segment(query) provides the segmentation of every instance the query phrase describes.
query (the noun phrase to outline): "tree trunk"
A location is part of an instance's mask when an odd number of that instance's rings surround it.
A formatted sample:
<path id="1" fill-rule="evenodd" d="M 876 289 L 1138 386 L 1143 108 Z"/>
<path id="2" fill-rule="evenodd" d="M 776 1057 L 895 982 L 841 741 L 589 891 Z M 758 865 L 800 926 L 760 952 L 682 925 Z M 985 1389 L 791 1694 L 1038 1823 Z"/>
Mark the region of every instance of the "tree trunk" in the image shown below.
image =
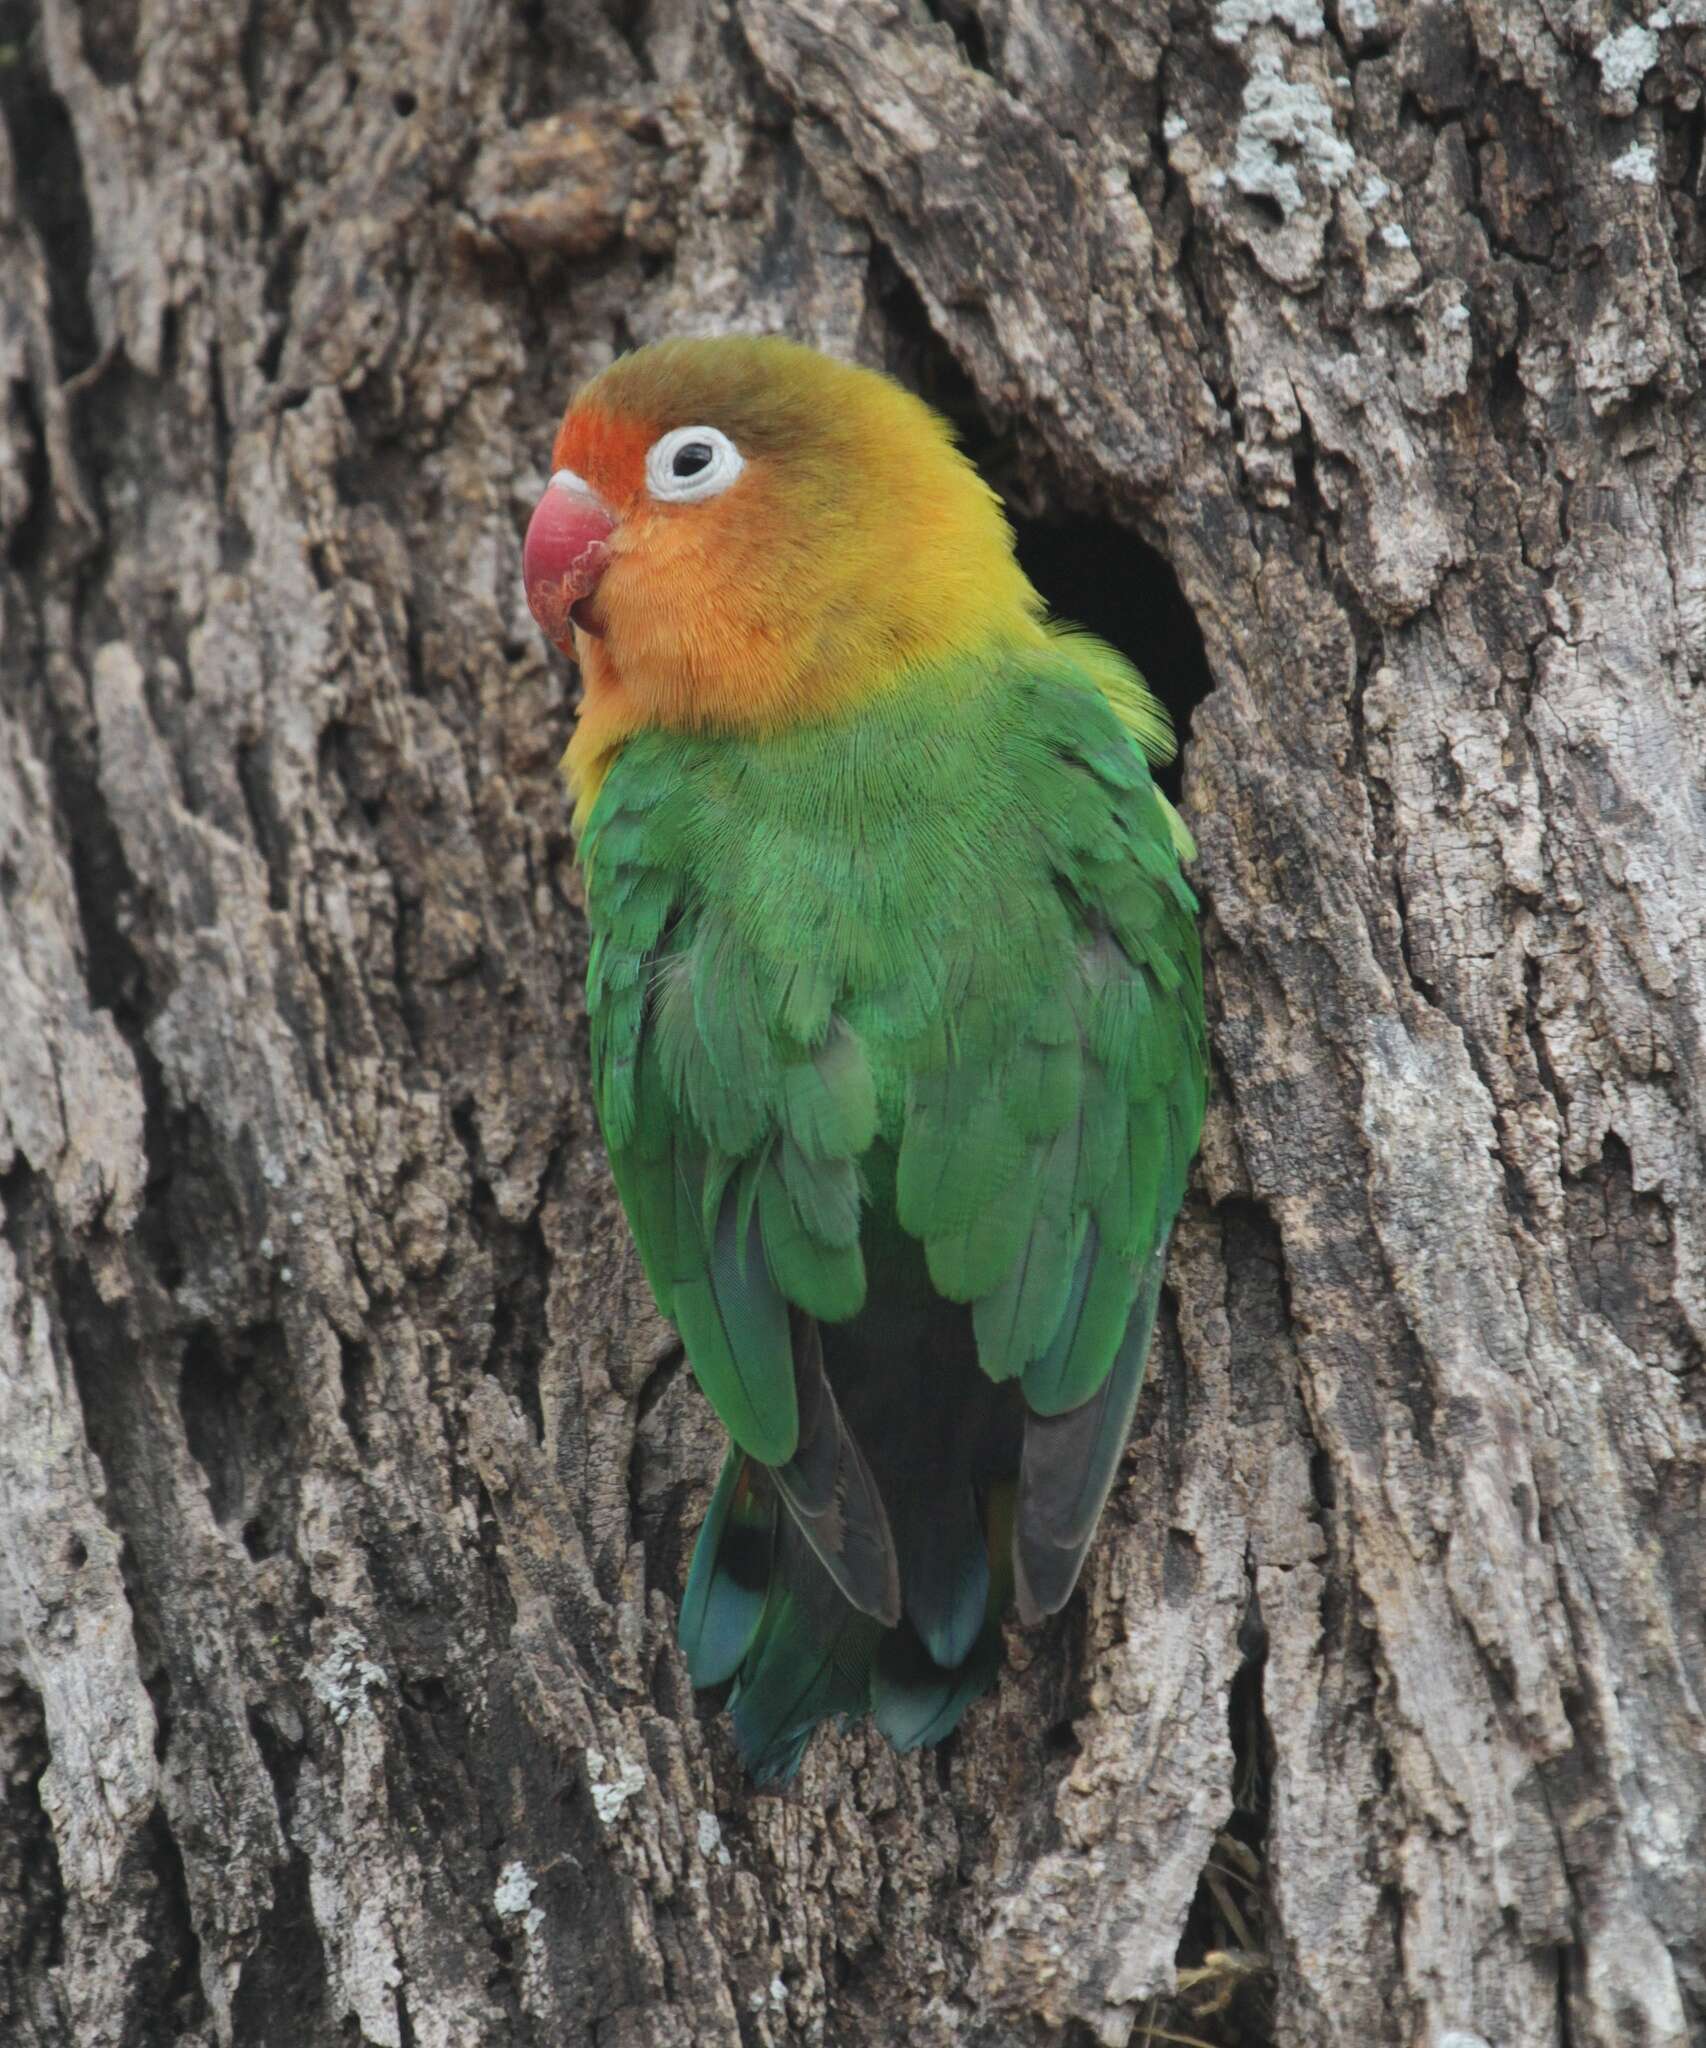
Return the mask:
<path id="1" fill-rule="evenodd" d="M 1677 2048 L 1706 2031 L 1706 1373 L 1706 792 L 1702 0 L 1627 21 L 1607 0 L 1048 0 L 517 0 L 0 0 L 0 1757 L 0 2037 L 23 2048 L 1118 2043 Z M 756 1796 L 673 1649 L 674 1613 L 719 1434 L 638 1278 L 588 1105 L 579 898 L 557 761 L 574 683 L 525 615 L 518 546 L 566 393 L 630 340 L 725 327 L 778 328 L 896 370 L 951 411 L 1012 505 L 1048 596 L 1118 636 L 1191 723 L 1182 784 L 1207 918 L 1216 1097 L 1129 1459 L 1073 1607 L 1010 1645 L 1001 1685 L 944 1751 L 896 1759 L 868 1728 L 819 1736 L 789 1794 Z"/>

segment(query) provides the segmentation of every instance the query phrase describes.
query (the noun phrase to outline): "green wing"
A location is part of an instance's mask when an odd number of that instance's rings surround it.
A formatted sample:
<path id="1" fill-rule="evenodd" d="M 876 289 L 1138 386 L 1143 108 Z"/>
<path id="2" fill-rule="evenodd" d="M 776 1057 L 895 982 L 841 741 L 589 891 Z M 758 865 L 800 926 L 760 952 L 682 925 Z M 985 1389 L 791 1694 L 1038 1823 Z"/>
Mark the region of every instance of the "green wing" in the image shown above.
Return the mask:
<path id="1" fill-rule="evenodd" d="M 921 1035 L 913 1050 L 897 1179 L 899 1222 L 924 1242 L 932 1284 L 949 1299 L 971 1304 L 980 1363 L 993 1380 L 1018 1378 L 1033 1417 L 1087 1414 L 1122 1357 L 1120 1401 L 1099 1400 L 1097 1429 L 1123 1437 L 1140 1378 L 1163 1252 L 1200 1134 L 1207 1082 L 1196 903 L 1181 875 L 1172 818 L 1126 725 L 1102 693 L 1043 674 L 1032 681 L 1030 744 L 1013 750 L 1020 793 L 1016 809 L 1032 836 L 1032 886 L 1057 898 L 1059 918 L 1008 915 L 1007 927 L 1059 933 L 1053 946 L 1009 943 L 993 978 L 968 961 L 957 979 L 971 991 L 941 1032 Z M 1065 1509 L 1050 1499 L 1050 1443 L 1059 1446 L 1057 1492 L 1081 1493 L 1086 1457 L 1099 1468 L 1106 1446 L 1092 1447 L 1085 1426 L 1027 1439 L 1026 1496 L 1044 1519 Z M 964 936 L 984 954 L 1002 947 L 987 931 Z M 1105 1481 L 1082 1531 L 1087 1542 Z"/>
<path id="2" fill-rule="evenodd" d="M 738 1446 L 767 1465 L 784 1465 L 799 1447 L 799 1409 L 789 1305 L 833 1321 L 854 1314 L 864 1299 L 857 1161 L 876 1135 L 875 1093 L 862 1048 L 842 1021 L 827 1015 L 810 1041 L 793 1039 L 768 1014 L 734 910 L 690 886 L 693 864 L 680 836 L 692 813 L 669 750 L 634 745 L 602 794 L 583 848 L 595 934 L 587 976 L 596 1100 L 618 1187 L 660 1309 L 676 1322 L 697 1378 Z"/>

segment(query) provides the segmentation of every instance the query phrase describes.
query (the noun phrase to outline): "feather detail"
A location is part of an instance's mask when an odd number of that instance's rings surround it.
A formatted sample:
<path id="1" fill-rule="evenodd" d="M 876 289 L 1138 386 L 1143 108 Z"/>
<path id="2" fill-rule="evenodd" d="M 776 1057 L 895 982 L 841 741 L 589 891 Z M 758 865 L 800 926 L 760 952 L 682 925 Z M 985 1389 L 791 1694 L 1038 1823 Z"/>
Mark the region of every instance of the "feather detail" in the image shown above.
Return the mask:
<path id="1" fill-rule="evenodd" d="M 772 1281 L 756 1222 L 739 1229 L 737 1190 L 732 1184 L 725 1193 L 710 1243 L 705 1243 L 692 1164 L 677 1159 L 676 1245 L 679 1255 L 670 1292 L 673 1310 L 694 1374 L 739 1447 L 764 1464 L 781 1464 L 793 1455 L 798 1437 L 788 1306 Z"/>
<path id="2" fill-rule="evenodd" d="M 730 1449 L 696 1544 L 679 1620 L 678 1637 L 694 1685 L 704 1688 L 720 1685 L 732 1678 L 751 1646 L 768 1596 L 774 1538 L 775 1496 L 740 1451 Z"/>
<path id="3" fill-rule="evenodd" d="M 867 1706 L 871 1661 L 883 1632 L 882 1625 L 847 1602 L 792 1520 L 782 1518 L 769 1593 L 751 1647 L 734 1680 L 729 1703 L 737 1744 L 759 1784 L 792 1777 L 806 1740 L 820 1720 L 863 1712 Z"/>
<path id="4" fill-rule="evenodd" d="M 1059 1609 L 1071 1594 L 1124 1447 L 1144 1375 L 1164 1266 L 1164 1247 L 1157 1247 L 1148 1261 L 1136 1301 L 1116 1357 L 1095 1391 L 1078 1407 L 1054 1414 L 1031 1414 L 1026 1421 L 1013 1545 L 1014 1580 L 1020 1620 L 1030 1624 Z"/>
<path id="5" fill-rule="evenodd" d="M 824 1370 L 821 1336 L 814 1319 L 796 1309 L 792 1317 L 799 1442 L 793 1458 L 770 1474 L 788 1512 L 846 1600 L 889 1627 L 900 1619 L 902 1596 L 895 1547 L 883 1501 L 858 1443 L 846 1425 Z"/>

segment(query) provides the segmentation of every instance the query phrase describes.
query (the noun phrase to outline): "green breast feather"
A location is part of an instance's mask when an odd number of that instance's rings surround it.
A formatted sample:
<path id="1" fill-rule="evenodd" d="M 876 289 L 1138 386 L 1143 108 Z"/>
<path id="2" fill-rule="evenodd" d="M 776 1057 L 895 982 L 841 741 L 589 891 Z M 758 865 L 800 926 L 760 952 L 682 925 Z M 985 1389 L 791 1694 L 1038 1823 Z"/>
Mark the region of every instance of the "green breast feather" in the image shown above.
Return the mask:
<path id="1" fill-rule="evenodd" d="M 1069 638 L 1050 650 L 991 654 L 840 721 L 755 741 L 649 733 L 628 742 L 595 802 L 583 847 L 593 942 L 588 982 L 597 1104 L 620 1191 L 654 1292 L 736 1447 L 702 1540 L 682 1628 L 697 1677 L 733 1682 L 743 1747 L 762 1774 L 790 1769 L 814 1717 L 870 1702 L 898 1741 L 936 1739 L 971 1696 L 955 1667 L 994 1634 L 993 1601 L 1011 1585 L 1026 1618 L 1057 1608 L 1070 1591 L 1130 1422 L 1169 1234 L 1201 1128 L 1206 1072 L 1195 902 L 1180 873 L 1177 825 L 1092 659 Z M 903 1481 L 870 1388 L 882 1381 L 897 1415 L 945 1396 L 956 1345 L 982 1372 L 929 1426 L 966 1433 L 958 1555 L 943 1565 L 890 1496 Z M 750 1560 L 781 1557 L 800 1535 L 844 1602 L 785 1595 Z M 717 1565 L 740 1533 L 745 1577 Z"/>

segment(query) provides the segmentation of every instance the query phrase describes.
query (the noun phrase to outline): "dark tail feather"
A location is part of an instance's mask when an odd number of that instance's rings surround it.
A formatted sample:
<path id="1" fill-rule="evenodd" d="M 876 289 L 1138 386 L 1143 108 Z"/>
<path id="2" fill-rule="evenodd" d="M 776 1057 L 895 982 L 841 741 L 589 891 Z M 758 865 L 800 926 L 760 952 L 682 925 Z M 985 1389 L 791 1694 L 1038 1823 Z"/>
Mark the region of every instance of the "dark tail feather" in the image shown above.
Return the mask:
<path id="1" fill-rule="evenodd" d="M 883 1632 L 881 1624 L 849 1604 L 799 1530 L 784 1516 L 779 1529 L 771 1587 L 757 1631 L 730 1696 L 729 1706 L 737 1743 L 748 1769 L 760 1784 L 791 1778 L 814 1726 L 833 1715 L 862 1715 L 868 1707 L 871 1661 Z"/>
<path id="2" fill-rule="evenodd" d="M 1165 1245 L 1156 1249 L 1143 1276 L 1121 1346 L 1099 1390 L 1078 1407 L 1057 1415 L 1030 1414 L 1026 1417 L 1013 1548 L 1015 1586 L 1019 1618 L 1028 1625 L 1059 1609 L 1071 1594 L 1124 1447 L 1141 1385 L 1157 1310 L 1165 1257 Z"/>
<path id="3" fill-rule="evenodd" d="M 930 1655 L 909 1619 L 890 1629 L 851 1605 L 788 1514 L 776 1518 L 768 1594 L 735 1673 L 727 1704 L 742 1757 L 757 1783 L 777 1783 L 793 1776 L 811 1731 L 822 1720 L 873 1713 L 880 1731 L 901 1751 L 942 1740 L 957 1725 L 967 1706 L 996 1681 L 1001 1653 L 1001 1616 L 1011 1596 L 1013 1485 L 998 1486 L 978 1539 L 985 1556 L 985 1593 L 979 1628 L 962 1661 L 942 1666 Z M 716 1635 L 724 1646 L 735 1637 L 733 1591 L 723 1596 L 728 1623 Z M 696 1556 L 690 1599 L 700 1570 Z M 725 1519 L 725 1550 L 733 1508 Z"/>
<path id="4" fill-rule="evenodd" d="M 796 1309 L 791 1311 L 796 1398 L 799 1416 L 799 1438 L 795 1454 L 787 1464 L 769 1469 L 774 1483 L 795 1523 L 836 1585 L 857 1608 L 889 1625 L 899 1620 L 901 1609 L 900 1580 L 894 1540 L 881 1496 L 859 1444 L 845 1422 L 825 1372 L 820 1330 L 816 1320 Z"/>
<path id="5" fill-rule="evenodd" d="M 862 1445 L 888 1516 L 899 1564 L 899 1584 L 907 1620 L 934 1664 L 953 1669 L 965 1662 L 984 1625 L 991 1578 L 979 1504 L 993 1478 L 1016 1474 L 1024 1410 L 1017 1382 L 995 1386 L 980 1369 L 966 1309 L 939 1304 L 874 1312 L 852 1325 L 829 1325 L 822 1333 L 827 1368 L 852 1433 Z"/>
<path id="6" fill-rule="evenodd" d="M 990 1618 L 979 1633 L 965 1662 L 947 1669 L 936 1664 L 909 1625 L 890 1632 L 879 1646 L 871 1683 L 871 1708 L 878 1728 L 899 1753 L 942 1741 L 957 1725 L 967 1706 L 994 1683 L 999 1669 L 1002 1639 L 998 1618 Z"/>
<path id="7" fill-rule="evenodd" d="M 1011 1594 L 1013 1486 L 1009 1483 L 994 1488 L 978 1541 L 985 1560 L 982 1576 L 984 1595 L 979 1627 L 957 1662 L 938 1662 L 910 1624 L 885 1635 L 878 1649 L 871 1684 L 871 1706 L 876 1725 L 899 1752 L 941 1741 L 954 1730 L 968 1705 L 994 1684 L 999 1669 L 1002 1645 L 1001 1616 Z"/>
<path id="8" fill-rule="evenodd" d="M 966 1659 L 984 1626 L 990 1582 L 986 1547 L 971 1480 L 962 1459 L 959 1470 L 928 1471 L 929 1488 L 920 1487 L 904 1512 L 905 1602 L 907 1617 L 931 1660 L 944 1667 L 956 1667 Z"/>
<path id="9" fill-rule="evenodd" d="M 770 1582 L 776 1515 L 775 1499 L 759 1467 L 731 1446 L 696 1544 L 678 1626 L 678 1638 L 694 1685 L 703 1688 L 721 1685 L 733 1677 L 752 1643 L 766 1604 Z"/>

